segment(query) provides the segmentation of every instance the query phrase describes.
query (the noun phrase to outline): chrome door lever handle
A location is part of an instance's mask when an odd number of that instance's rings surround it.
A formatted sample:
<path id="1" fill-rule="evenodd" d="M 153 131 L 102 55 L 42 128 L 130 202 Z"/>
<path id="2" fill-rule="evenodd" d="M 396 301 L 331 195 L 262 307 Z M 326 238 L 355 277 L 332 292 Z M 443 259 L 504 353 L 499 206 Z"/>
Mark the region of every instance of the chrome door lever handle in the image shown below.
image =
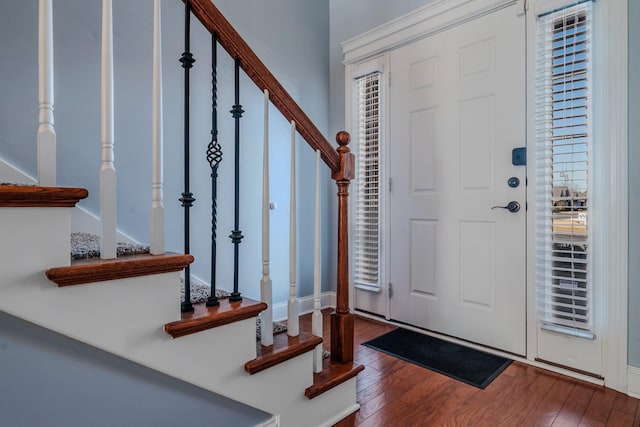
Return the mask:
<path id="1" fill-rule="evenodd" d="M 500 209 L 505 209 L 512 213 L 517 213 L 520 209 L 520 203 L 516 201 L 511 201 L 505 206 L 495 206 L 490 209 L 502 208 Z"/>

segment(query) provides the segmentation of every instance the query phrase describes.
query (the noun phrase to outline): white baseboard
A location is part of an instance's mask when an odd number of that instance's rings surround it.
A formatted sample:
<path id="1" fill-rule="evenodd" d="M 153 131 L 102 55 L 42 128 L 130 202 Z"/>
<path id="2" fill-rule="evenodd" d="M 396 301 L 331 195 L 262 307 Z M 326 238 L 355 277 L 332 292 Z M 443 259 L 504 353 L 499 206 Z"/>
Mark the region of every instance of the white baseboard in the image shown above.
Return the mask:
<path id="1" fill-rule="evenodd" d="M 273 321 L 285 321 L 288 317 L 288 301 L 284 301 L 273 304 Z M 313 295 L 298 298 L 299 304 L 299 314 L 301 315 L 313 312 Z M 335 307 L 336 303 L 336 293 L 332 291 L 321 293 L 321 307 L 323 308 Z M 191 274 L 191 283 L 204 286 L 209 287 L 210 283 L 194 274 Z M 228 288 L 224 290 L 230 291 Z"/>
<path id="2" fill-rule="evenodd" d="M 628 366 L 628 395 L 635 398 L 640 398 L 640 367 Z"/>
<path id="3" fill-rule="evenodd" d="M 205 280 L 194 274 L 190 274 L 191 279 L 190 281 L 192 285 L 197 285 L 209 288 L 211 286 L 209 282 Z M 184 280 L 184 270 L 182 270 L 180 274 L 182 280 L 183 278 Z M 226 289 L 225 290 L 229 292 L 231 291 L 227 289 Z"/>
<path id="4" fill-rule="evenodd" d="M 271 420 L 268 421 L 257 426 L 255 427 L 279 427 L 280 425 L 279 417 L 278 415 L 274 415 Z"/>
<path id="5" fill-rule="evenodd" d="M 281 321 L 286 320 L 288 316 L 287 309 L 287 301 L 273 304 L 273 321 Z M 313 312 L 313 295 L 299 298 L 299 313 L 301 315 Z M 331 291 L 322 293 L 321 298 L 321 308 L 335 307 L 336 303 L 336 293 Z"/>
<path id="6" fill-rule="evenodd" d="M 37 179 L 29 175 L 25 172 L 21 170 L 17 167 L 9 163 L 4 160 L 0 159 L 0 181 L 3 182 L 13 183 L 26 184 L 32 185 L 37 184 Z"/>
<path id="7" fill-rule="evenodd" d="M 332 426 L 360 409 L 360 404 L 356 403 L 351 406 L 343 411 L 337 414 L 336 414 L 329 420 L 326 423 L 322 424 L 322 427 L 328 427 Z"/>
<path id="8" fill-rule="evenodd" d="M 71 223 L 71 232 L 86 232 L 100 235 L 102 232 L 100 218 L 82 207 L 77 206 L 72 210 Z M 13 165 L 0 158 L 0 182 L 5 182 L 34 185 L 37 185 L 37 179 Z M 121 242 L 136 244 L 141 243 L 117 229 L 117 240 Z"/>
<path id="9" fill-rule="evenodd" d="M 101 235 L 102 231 L 102 226 L 99 217 L 81 207 L 77 206 L 72 210 L 71 221 L 71 232 L 86 232 Z M 130 236 L 120 230 L 116 230 L 117 236 L 116 234 L 117 241 L 132 244 L 139 244 L 142 243 L 137 241 Z"/>

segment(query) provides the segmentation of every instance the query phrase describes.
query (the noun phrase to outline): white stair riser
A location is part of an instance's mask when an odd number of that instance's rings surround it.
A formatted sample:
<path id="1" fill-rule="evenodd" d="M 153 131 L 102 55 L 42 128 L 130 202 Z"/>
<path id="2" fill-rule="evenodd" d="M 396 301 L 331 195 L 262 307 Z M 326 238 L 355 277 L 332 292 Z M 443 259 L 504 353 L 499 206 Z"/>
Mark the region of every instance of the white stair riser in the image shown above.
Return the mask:
<path id="1" fill-rule="evenodd" d="M 0 287 L 10 282 L 18 287 L 20 283 L 32 281 L 33 277 L 41 274 L 44 278 L 44 270 L 54 266 L 65 266 L 70 264 L 70 220 L 71 208 L 10 208 L 0 208 L 0 259 L 2 263 L 2 272 L 0 276 Z"/>
<path id="2" fill-rule="evenodd" d="M 175 339 L 166 334 L 162 328 L 164 324 L 179 319 L 179 291 L 180 275 L 176 272 L 58 288 L 44 276 L 49 267 L 69 265 L 71 208 L 0 208 L 0 229 L 2 237 L 0 256 L 2 267 L 0 277 L 0 310 L 201 387 L 279 416 L 281 426 L 297 427 L 331 425 L 358 408 L 355 399 L 355 378 L 311 400 L 304 397 L 304 390 L 313 383 L 313 368 L 312 351 L 254 375 L 244 372 L 244 363 L 256 357 L 255 338 L 255 319 L 249 319 Z"/>

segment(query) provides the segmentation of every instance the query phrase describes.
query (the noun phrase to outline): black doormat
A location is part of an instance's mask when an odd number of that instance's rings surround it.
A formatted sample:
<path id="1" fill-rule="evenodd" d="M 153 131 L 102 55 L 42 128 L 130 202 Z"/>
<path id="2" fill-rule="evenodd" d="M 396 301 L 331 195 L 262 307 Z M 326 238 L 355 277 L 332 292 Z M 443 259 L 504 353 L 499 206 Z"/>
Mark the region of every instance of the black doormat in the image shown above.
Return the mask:
<path id="1" fill-rule="evenodd" d="M 508 359 L 490 354 L 409 330 L 399 328 L 362 344 L 383 352 L 474 386 L 483 389 L 487 387 L 512 361 Z"/>

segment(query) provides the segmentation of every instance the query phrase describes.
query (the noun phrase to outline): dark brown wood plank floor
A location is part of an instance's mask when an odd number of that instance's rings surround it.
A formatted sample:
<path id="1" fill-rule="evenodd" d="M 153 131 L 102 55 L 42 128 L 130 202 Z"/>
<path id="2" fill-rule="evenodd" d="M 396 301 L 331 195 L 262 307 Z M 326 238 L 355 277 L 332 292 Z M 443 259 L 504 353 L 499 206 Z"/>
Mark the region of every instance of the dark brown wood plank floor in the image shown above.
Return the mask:
<path id="1" fill-rule="evenodd" d="M 640 427 L 640 401 L 616 391 L 577 380 L 517 362 L 513 363 L 483 391 L 476 388 L 361 345 L 361 343 L 394 329 L 396 327 L 357 316 L 355 324 L 355 361 L 366 366 L 365 370 L 357 376 L 357 399 L 361 406 L 359 411 L 335 426 L 340 427 L 354 426 L 369 427 L 442 426 L 472 426 L 477 427 L 512 426 L 523 427 L 527 426 L 580 427 L 597 426 Z M 324 347 L 329 350 L 329 311 L 324 312 Z M 301 329 L 310 329 L 310 315 L 301 317 Z"/>

